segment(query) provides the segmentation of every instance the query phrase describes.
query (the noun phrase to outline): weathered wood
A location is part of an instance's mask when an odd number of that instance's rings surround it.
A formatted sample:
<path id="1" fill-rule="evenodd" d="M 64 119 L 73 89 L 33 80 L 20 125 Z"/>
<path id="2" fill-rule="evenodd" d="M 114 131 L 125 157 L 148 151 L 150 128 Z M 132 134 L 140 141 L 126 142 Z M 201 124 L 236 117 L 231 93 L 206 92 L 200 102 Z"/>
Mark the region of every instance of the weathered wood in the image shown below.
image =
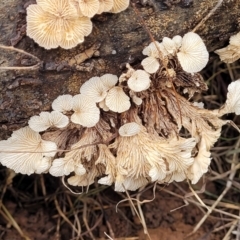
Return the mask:
<path id="1" fill-rule="evenodd" d="M 109 73 L 120 74 L 122 65 L 127 62 L 139 63 L 143 57 L 141 53 L 143 47 L 151 41 L 146 31 L 142 26 L 138 17 L 131 6 L 124 12 L 117 14 L 105 14 L 101 16 L 96 16 L 93 20 L 94 28 L 92 34 L 86 38 L 84 43 L 70 50 L 59 49 L 47 50 L 40 47 L 31 39 L 24 35 L 25 15 L 24 5 L 28 1 L 12 0 L 0 0 L 0 44 L 10 45 L 17 42 L 16 46 L 38 57 L 43 62 L 39 70 L 26 71 L 0 70 L 0 139 L 5 138 L 12 130 L 17 129 L 27 124 L 29 117 L 44 110 L 50 110 L 52 101 L 59 95 L 66 93 L 75 94 L 79 92 L 79 88 L 83 82 L 93 76 Z M 155 39 L 160 41 L 165 36 L 172 37 L 177 34 L 181 35 L 193 29 L 201 20 L 216 4 L 218 0 L 188 1 L 155 0 L 155 8 L 137 3 L 137 7 L 147 26 L 152 33 Z M 197 33 L 203 37 L 209 50 L 212 51 L 226 44 L 230 36 L 238 32 L 239 28 L 240 0 L 224 0 L 223 4 Z M 1 50 L 0 63 L 11 65 L 21 65 L 36 64 L 35 60 L 18 53 Z M 80 54 L 88 49 L 92 57 L 74 68 L 68 65 L 85 58 Z M 96 48 L 96 52 L 91 50 L 92 45 Z"/>

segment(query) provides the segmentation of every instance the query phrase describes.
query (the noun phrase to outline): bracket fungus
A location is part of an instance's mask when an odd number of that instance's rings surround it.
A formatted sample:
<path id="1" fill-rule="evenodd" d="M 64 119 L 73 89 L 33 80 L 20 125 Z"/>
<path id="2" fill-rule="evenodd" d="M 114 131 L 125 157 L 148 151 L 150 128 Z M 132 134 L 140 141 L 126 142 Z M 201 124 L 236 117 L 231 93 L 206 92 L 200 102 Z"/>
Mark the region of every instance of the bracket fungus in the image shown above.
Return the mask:
<path id="1" fill-rule="evenodd" d="M 194 184 L 198 182 L 202 175 L 207 172 L 211 161 L 211 149 L 220 136 L 222 127 L 231 121 L 220 119 L 224 115 L 233 112 L 240 115 L 240 79 L 233 82 L 229 85 L 226 103 L 221 108 L 213 110 L 204 109 L 203 104 L 194 102 L 193 95 L 208 89 L 202 77 L 198 72 L 206 65 L 208 55 L 205 45 L 199 36 L 194 33 L 187 33 L 183 37 L 164 38 L 162 43 L 156 42 L 152 43 L 143 50 L 143 54 L 148 56 L 146 60 L 142 60 L 142 66 L 133 67 L 128 64 L 120 76 L 109 74 L 93 77 L 84 83 L 80 89 L 80 93 L 74 96 L 68 95 L 63 95 L 54 100 L 52 104 L 53 112 L 43 112 L 29 120 L 29 126 L 15 131 L 8 140 L 0 141 L 0 163 L 20 173 L 27 174 L 47 172 L 54 176 L 68 176 L 68 184 L 76 186 L 88 186 L 97 180 L 99 184 L 114 185 L 116 191 L 135 190 L 151 182 L 166 183 L 188 179 Z M 154 71 L 150 64 L 144 64 L 150 60 L 154 62 Z M 11 152 L 3 152 L 7 148 Z M 183 131 L 188 133 L 183 135 Z"/>

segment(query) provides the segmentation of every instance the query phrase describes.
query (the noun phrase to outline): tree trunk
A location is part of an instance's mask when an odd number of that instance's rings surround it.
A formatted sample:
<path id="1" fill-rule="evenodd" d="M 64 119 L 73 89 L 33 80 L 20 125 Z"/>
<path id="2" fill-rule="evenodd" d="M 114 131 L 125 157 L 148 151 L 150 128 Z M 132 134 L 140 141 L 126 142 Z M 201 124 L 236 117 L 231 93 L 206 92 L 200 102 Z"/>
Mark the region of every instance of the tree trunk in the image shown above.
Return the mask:
<path id="1" fill-rule="evenodd" d="M 132 6 L 125 11 L 118 14 L 104 14 L 93 18 L 94 29 L 90 36 L 86 38 L 84 43 L 70 50 L 59 49 L 46 50 L 40 47 L 31 39 L 25 35 L 26 13 L 25 7 L 28 2 L 23 0 L 1 0 L 0 5 L 0 43 L 6 45 L 12 45 L 36 56 L 42 61 L 40 67 L 34 70 L 0 70 L 0 90 L 1 94 L 0 103 L 0 138 L 5 139 L 10 132 L 26 125 L 29 117 L 45 110 L 50 110 L 52 101 L 60 94 L 77 94 L 82 83 L 94 76 L 100 76 L 106 73 L 120 74 L 125 62 L 136 64 L 143 60 L 142 49 L 152 41 Z M 194 28 L 209 12 L 216 4 L 218 0 L 178 0 L 154 0 L 154 7 L 144 6 L 139 3 L 135 5 L 144 21 L 146 26 L 156 40 L 160 41 L 164 37 L 172 37 L 176 35 L 183 35 Z M 224 0 L 222 5 L 214 14 L 197 32 L 204 40 L 209 51 L 213 51 L 227 44 L 229 37 L 239 31 L 239 24 L 240 0 Z M 34 58 L 7 49 L 1 51 L 0 66 L 26 66 L 36 64 Z"/>

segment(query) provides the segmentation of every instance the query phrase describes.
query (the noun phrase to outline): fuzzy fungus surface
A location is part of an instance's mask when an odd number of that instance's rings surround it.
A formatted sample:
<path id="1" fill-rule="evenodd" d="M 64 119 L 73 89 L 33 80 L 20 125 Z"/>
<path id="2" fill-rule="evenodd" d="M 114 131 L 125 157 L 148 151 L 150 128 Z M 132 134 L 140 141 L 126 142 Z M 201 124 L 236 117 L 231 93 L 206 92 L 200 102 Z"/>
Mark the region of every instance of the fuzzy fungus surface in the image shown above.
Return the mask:
<path id="1" fill-rule="evenodd" d="M 207 90 L 207 86 L 199 72 L 207 63 L 208 55 L 206 48 L 201 38 L 195 33 L 187 33 L 182 37 L 164 38 L 161 43 L 157 42 L 152 43 L 143 50 L 143 55 L 147 56 L 138 67 L 127 64 L 125 69 L 119 77 L 112 74 L 92 77 L 81 86 L 80 93 L 74 96 L 68 95 L 63 95 L 54 100 L 52 104 L 53 112 L 43 112 L 29 120 L 29 127 L 15 131 L 8 140 L 0 141 L 0 163 L 22 174 L 27 174 L 47 172 L 54 176 L 67 176 L 68 184 L 76 186 L 88 186 L 96 181 L 100 184 L 109 185 L 114 185 L 116 191 L 136 190 L 152 182 L 164 183 L 179 182 L 188 179 L 194 184 L 207 172 L 211 161 L 211 149 L 221 135 L 222 126 L 230 122 L 229 120 L 221 120 L 221 116 L 231 113 L 240 114 L 240 79 L 233 82 L 228 86 L 228 90 L 226 103 L 218 109 L 212 110 L 205 109 L 202 103 L 197 103 L 192 100 L 195 93 Z M 8 148 L 12 153 L 3 151 Z M 235 43 L 235 38 L 230 40 Z"/>

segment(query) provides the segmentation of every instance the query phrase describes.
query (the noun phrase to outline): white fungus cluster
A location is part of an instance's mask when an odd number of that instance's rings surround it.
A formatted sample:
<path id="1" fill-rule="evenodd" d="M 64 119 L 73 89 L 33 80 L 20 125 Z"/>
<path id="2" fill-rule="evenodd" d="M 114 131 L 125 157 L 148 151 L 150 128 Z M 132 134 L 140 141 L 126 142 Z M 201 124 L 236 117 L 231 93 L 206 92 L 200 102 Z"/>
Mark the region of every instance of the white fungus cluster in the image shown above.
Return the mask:
<path id="1" fill-rule="evenodd" d="M 110 12 L 117 13 L 126 9 L 129 4 L 129 0 L 37 0 L 37 4 L 32 4 L 27 7 L 27 35 L 40 45 L 46 49 L 61 47 L 65 49 L 70 49 L 83 42 L 85 36 L 88 36 L 92 31 L 92 23 L 90 19 L 96 14 L 100 14 L 104 12 Z"/>
<path id="2" fill-rule="evenodd" d="M 53 112 L 44 112 L 30 118 L 29 126 L 15 131 L 8 140 L 0 141 L 0 163 L 20 173 L 27 174 L 47 172 L 54 176 L 68 176 L 68 184 L 76 186 L 88 186 L 97 180 L 99 184 L 109 185 L 114 184 L 116 191 L 135 190 L 151 182 L 166 183 L 188 179 L 194 184 L 198 182 L 202 175 L 207 172 L 211 161 L 210 149 L 220 136 L 222 126 L 230 121 L 219 118 L 226 114 L 234 112 L 240 115 L 240 99 L 239 95 L 240 79 L 229 85 L 226 103 L 220 109 L 212 110 L 204 109 L 202 104 L 191 101 L 192 94 L 206 90 L 206 86 L 200 74 L 195 72 L 206 65 L 205 59 L 208 55 L 205 45 L 199 36 L 194 33 L 188 33 L 182 39 L 179 35 L 172 39 L 164 38 L 162 43 L 154 42 L 144 49 L 143 54 L 149 56 L 142 61 L 142 68 L 135 69 L 127 63 L 127 71 L 121 74 L 119 78 L 115 75 L 109 73 L 99 77 L 92 77 L 81 86 L 80 93 L 74 96 L 68 95 L 62 95 L 53 101 L 52 106 Z M 187 38 L 191 35 L 197 47 L 190 43 Z M 183 97 L 183 92 L 188 93 L 188 97 Z M 151 60 L 152 64 L 145 63 Z M 154 70 L 149 68 L 153 66 Z"/>
<path id="3" fill-rule="evenodd" d="M 206 65 L 208 61 L 209 54 L 204 43 L 198 34 L 191 32 L 189 32 L 182 37 L 178 35 L 172 38 L 164 37 L 161 43 L 157 42 L 158 41 L 153 42 L 147 47 L 143 50 L 143 54 L 149 56 L 143 60 L 142 63 L 143 68 L 149 73 L 155 73 L 161 66 L 158 60 L 162 57 L 158 54 L 160 50 L 163 57 L 178 56 L 177 57 L 184 71 L 191 73 L 195 73 L 201 71 Z"/>
<path id="4" fill-rule="evenodd" d="M 240 32 L 230 37 L 229 45 L 227 47 L 220 49 L 216 50 L 215 53 L 217 53 L 222 61 L 226 63 L 232 63 L 236 61 L 240 58 Z"/>

